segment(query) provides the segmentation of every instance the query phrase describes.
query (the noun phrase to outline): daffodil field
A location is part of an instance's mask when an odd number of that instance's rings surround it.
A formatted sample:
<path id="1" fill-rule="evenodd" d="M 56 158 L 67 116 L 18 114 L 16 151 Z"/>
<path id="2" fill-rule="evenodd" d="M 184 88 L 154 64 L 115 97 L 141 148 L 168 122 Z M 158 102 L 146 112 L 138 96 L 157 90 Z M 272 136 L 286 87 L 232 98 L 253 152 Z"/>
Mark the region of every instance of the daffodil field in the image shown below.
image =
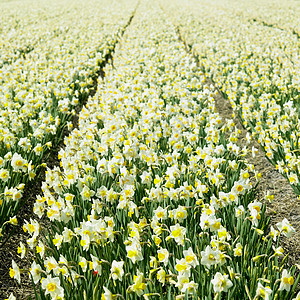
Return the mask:
<path id="1" fill-rule="evenodd" d="M 27 241 L 18 245 L 16 253 L 23 260 L 30 260 L 30 268 L 23 271 L 13 259 L 8 274 L 21 287 L 24 278 L 29 276 L 32 284 L 32 299 L 46 300 L 53 299 L 87 300 L 92 299 L 202 299 L 209 300 L 232 299 L 282 299 L 299 300 L 299 265 L 288 264 L 288 254 L 281 245 L 281 238 L 290 238 L 296 230 L 286 218 L 273 225 L 266 213 L 266 201 L 257 197 L 256 191 L 261 175 L 246 159 L 251 139 L 257 139 L 268 158 L 292 186 L 296 194 L 300 194 L 299 132 L 300 48 L 296 0 L 285 5 L 274 0 L 264 2 L 174 0 L 154 1 L 139 0 L 105 0 L 34 2 L 28 2 L 0 1 L 0 7 L 8 13 L 0 15 L 0 133 L 0 243 L 8 237 L 10 227 L 19 223 L 21 207 L 26 203 L 22 196 L 28 182 L 33 182 L 41 171 L 45 173 L 40 193 L 36 195 L 31 219 L 23 220 Z M 249 132 L 243 146 L 238 142 L 240 132 L 233 120 L 225 119 L 217 112 L 215 100 L 218 88 Z M 57 148 L 58 167 L 46 166 L 50 150 Z M 24 299 L 7 292 L 1 299 Z M 78 125 L 74 126 L 72 118 L 78 114 Z"/>
<path id="2" fill-rule="evenodd" d="M 244 125 L 258 141 L 264 150 L 268 158 L 276 166 L 277 170 L 287 178 L 298 195 L 300 195 L 300 164 L 299 135 L 300 123 L 299 119 L 300 105 L 300 59 L 300 29 L 299 24 L 300 6 L 294 1 L 281 2 L 275 1 L 267 1 L 266 8 L 260 1 L 254 1 L 252 9 L 247 7 L 249 3 L 244 0 L 237 11 L 234 6 L 226 7 L 225 2 L 217 1 L 214 7 L 209 1 L 205 4 L 195 1 L 190 1 L 183 12 L 180 1 L 164 1 L 165 6 L 170 12 L 170 16 L 180 32 L 186 44 L 199 59 L 202 70 L 214 81 L 231 103 L 235 113 L 240 117 Z M 278 11 L 278 15 L 270 17 L 270 6 Z M 274 26 L 264 26 L 271 21 Z M 181 8 L 181 14 L 176 13 Z M 219 26 L 212 26 L 215 22 Z"/>

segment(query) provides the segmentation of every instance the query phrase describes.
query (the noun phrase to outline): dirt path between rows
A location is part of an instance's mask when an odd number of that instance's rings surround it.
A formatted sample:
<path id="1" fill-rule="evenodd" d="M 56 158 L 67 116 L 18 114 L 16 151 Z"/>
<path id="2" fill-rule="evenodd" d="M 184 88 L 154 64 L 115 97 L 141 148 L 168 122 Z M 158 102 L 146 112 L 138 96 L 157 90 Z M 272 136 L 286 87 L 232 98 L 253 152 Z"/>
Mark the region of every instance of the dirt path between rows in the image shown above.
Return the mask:
<path id="1" fill-rule="evenodd" d="M 279 222 L 286 218 L 287 218 L 296 231 L 290 238 L 282 237 L 281 240 L 281 244 L 285 251 L 285 255 L 289 252 L 289 264 L 300 264 L 300 201 L 288 182 L 265 157 L 265 154 L 256 140 L 252 140 L 248 147 L 251 151 L 253 145 L 259 151 L 253 159 L 251 152 L 246 157 L 248 162 L 254 165 L 256 171 L 261 173 L 262 176 L 258 185 L 256 198 L 258 201 L 265 202 L 265 196 L 268 190 L 274 196 L 274 200 L 270 203 L 267 203 L 267 213 L 271 219 L 271 225 L 275 226 Z M 233 109 L 229 101 L 223 97 L 219 89 L 218 92 L 214 97 L 217 111 L 223 119 L 233 119 L 237 127 L 241 132 L 238 143 L 242 147 L 245 145 L 247 130 L 245 130 L 238 118 L 232 118 Z M 213 84 L 211 80 L 207 80 L 207 84 Z"/>
<path id="2" fill-rule="evenodd" d="M 280 222 L 286 217 L 296 231 L 290 238 L 281 237 L 280 244 L 285 250 L 284 256 L 289 253 L 288 262 L 291 266 L 296 264 L 300 271 L 300 200 L 293 190 L 286 178 L 284 178 L 268 160 L 260 146 L 256 140 L 252 139 L 250 143 L 247 147 L 249 152 L 245 157 L 249 164 L 253 164 L 256 171 L 262 175 L 256 190 L 256 200 L 262 202 L 266 202 L 265 197 L 268 191 L 275 197 L 272 202 L 267 203 L 266 208 L 266 212 L 271 220 L 270 224 L 276 229 L 276 223 Z M 241 132 L 237 144 L 243 148 L 246 144 L 246 137 L 247 131 L 243 126 L 239 118 L 233 116 L 233 110 L 229 101 L 223 97 L 221 92 L 211 79 L 207 78 L 205 82 L 208 86 L 213 85 L 217 91 L 214 95 L 216 110 L 225 122 L 227 118 L 229 120 L 233 120 L 236 126 Z M 184 39 L 183 39 L 179 28 L 175 26 L 177 29 L 178 38 L 184 45 L 187 52 L 194 57 L 197 63 L 198 67 L 202 68 L 197 58 L 191 51 L 193 45 L 187 45 Z M 258 151 L 254 158 L 251 153 L 252 146 L 259 150 Z"/>

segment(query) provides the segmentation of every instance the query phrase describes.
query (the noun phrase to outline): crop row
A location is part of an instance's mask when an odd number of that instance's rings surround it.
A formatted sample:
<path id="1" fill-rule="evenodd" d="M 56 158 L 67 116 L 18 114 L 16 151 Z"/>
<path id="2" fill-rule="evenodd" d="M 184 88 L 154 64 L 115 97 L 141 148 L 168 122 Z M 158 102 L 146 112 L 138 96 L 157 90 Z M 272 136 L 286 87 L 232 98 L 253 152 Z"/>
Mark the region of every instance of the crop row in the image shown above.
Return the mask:
<path id="1" fill-rule="evenodd" d="M 244 19 L 246 19 L 250 21 L 257 22 L 265 26 L 279 28 L 277 29 L 285 30 L 296 35 L 296 36 L 300 37 L 300 27 L 299 23 L 300 7 L 296 0 L 279 1 L 275 0 L 269 1 L 263 1 L 255 0 L 250 3 L 246 1 L 239 1 L 236 6 L 233 0 L 229 5 L 224 2 L 216 1 L 215 4 L 223 9 L 225 9 L 226 13 L 242 15 Z"/>
<path id="2" fill-rule="evenodd" d="M 26 245 L 20 244 L 20 253 L 24 258 L 28 247 L 36 253 L 30 269 L 30 273 L 38 299 L 108 299 L 158 296 L 162 299 L 185 299 L 198 296 L 202 299 L 274 299 L 292 299 L 299 279 L 295 275 L 295 267 L 286 267 L 283 248 L 279 245 L 280 235 L 290 236 L 294 230 L 286 219 L 277 224 L 277 229 L 269 226 L 269 221 L 265 214 L 265 205 L 255 199 L 254 191 L 259 175 L 244 159 L 247 150 L 236 145 L 238 131 L 231 120 L 224 123 L 215 111 L 214 88 L 205 84 L 205 76 L 199 69 L 193 57 L 185 51 L 183 43 L 179 41 L 176 29 L 156 4 L 142 1 L 120 44 L 116 48 L 112 65 L 106 65 L 104 79 L 99 81 L 97 93 L 87 101 L 79 116 L 79 126 L 65 140 L 66 147 L 59 152 L 61 167 L 47 169 L 42 195 L 38 196 L 33 209 L 37 217 L 25 223 L 24 230 L 30 234 Z M 21 282 L 20 270 L 13 261 L 10 276 Z M 43 230 L 39 220 L 45 216 L 47 225 Z"/>
<path id="3" fill-rule="evenodd" d="M 70 24 L 71 20 L 74 16 L 75 12 L 83 17 L 81 7 L 83 5 L 75 1 L 71 10 L 70 5 L 67 1 L 62 2 L 52 1 L 49 3 L 42 1 L 36 1 L 34 7 L 30 1 L 21 3 L 22 5 L 14 4 L 7 2 L 1 3 L 0 30 L 0 67 L 4 64 L 10 63 L 21 57 L 24 57 L 36 47 L 40 44 L 59 35 Z"/>
<path id="4" fill-rule="evenodd" d="M 202 68 L 213 80 L 230 102 L 235 112 L 241 119 L 244 125 L 258 141 L 265 152 L 266 156 L 288 180 L 296 193 L 300 195 L 300 172 L 299 133 L 300 123 L 299 119 L 300 65 L 300 40 L 294 34 L 274 28 L 251 22 L 244 16 L 238 16 L 226 15 L 221 8 L 217 9 L 200 9 L 201 3 L 189 2 L 183 9 L 179 1 L 174 1 L 170 6 L 166 3 L 173 21 L 177 26 L 185 42 L 199 59 Z M 199 9 L 190 10 L 194 5 Z M 213 22 L 219 26 L 212 26 Z"/>
<path id="5" fill-rule="evenodd" d="M 82 105 L 93 88 L 93 80 L 108 59 L 128 22 L 134 10 L 134 6 L 122 2 L 102 3 L 106 6 L 105 10 L 101 7 L 94 11 L 95 4 L 92 0 L 87 7 L 78 14 L 79 1 L 73 12 L 64 21 L 68 21 L 70 26 L 61 28 L 56 36 L 39 43 L 31 52 L 14 60 L 10 63 L 3 64 L 0 70 L 0 227 L 0 239 L 6 225 L 11 224 L 15 225 L 17 221 L 16 214 L 24 202 L 22 198 L 25 185 L 28 181 L 34 181 L 38 173 L 46 166 L 45 161 L 51 147 L 55 148 L 61 140 L 65 129 L 71 130 L 73 126 L 71 120 L 77 106 Z M 40 30 L 45 24 L 52 33 L 57 26 L 56 19 L 46 19 L 44 24 L 42 18 L 37 26 Z M 77 26 L 71 26 L 74 21 Z M 89 17 L 82 18 L 82 14 Z"/>

